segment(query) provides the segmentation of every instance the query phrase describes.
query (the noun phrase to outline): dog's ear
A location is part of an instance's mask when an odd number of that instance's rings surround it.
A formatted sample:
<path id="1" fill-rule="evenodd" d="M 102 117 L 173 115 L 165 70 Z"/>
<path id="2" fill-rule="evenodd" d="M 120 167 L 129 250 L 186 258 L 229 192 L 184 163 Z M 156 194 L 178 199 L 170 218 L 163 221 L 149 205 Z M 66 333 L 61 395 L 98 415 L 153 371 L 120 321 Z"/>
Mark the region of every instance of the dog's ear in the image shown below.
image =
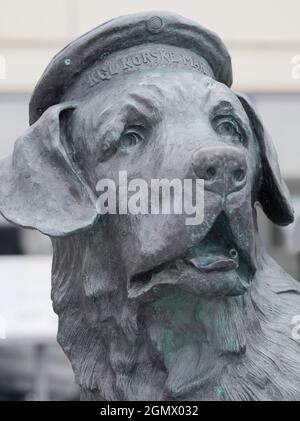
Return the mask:
<path id="1" fill-rule="evenodd" d="M 68 144 L 71 131 L 71 121 L 75 106 L 69 103 L 65 103 L 50 107 L 37 122 L 27 130 L 23 136 L 16 142 L 14 151 L 12 156 L 0 161 L 0 211 L 7 220 L 23 227 L 36 229 L 49 236 L 59 237 L 79 232 L 92 226 L 97 219 L 96 203 L 94 196 L 76 169 Z"/>
<path id="2" fill-rule="evenodd" d="M 270 137 L 265 130 L 261 121 L 247 97 L 241 94 L 237 94 L 239 99 L 249 118 L 255 136 L 259 145 L 261 157 L 262 168 L 261 181 L 259 187 L 257 199 L 262 206 L 265 213 L 271 221 L 278 225 L 284 226 L 288 225 L 294 221 L 294 211 L 292 206 L 288 189 L 282 178 L 279 166 L 276 150 Z"/>

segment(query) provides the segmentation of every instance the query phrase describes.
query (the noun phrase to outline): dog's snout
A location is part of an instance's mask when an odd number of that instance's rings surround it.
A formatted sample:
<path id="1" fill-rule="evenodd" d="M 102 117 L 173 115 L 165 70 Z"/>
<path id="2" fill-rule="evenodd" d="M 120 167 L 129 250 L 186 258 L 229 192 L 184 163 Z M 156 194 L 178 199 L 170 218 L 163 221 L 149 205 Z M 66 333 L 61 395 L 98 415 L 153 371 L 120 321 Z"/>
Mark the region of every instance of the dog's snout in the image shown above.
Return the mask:
<path id="1" fill-rule="evenodd" d="M 204 179 L 206 188 L 215 191 L 219 193 L 223 192 L 228 194 L 241 189 L 245 185 L 247 176 L 247 165 L 245 156 L 242 150 L 235 147 L 227 146 L 221 146 L 217 147 L 207 147 L 199 149 L 194 153 L 193 160 L 193 168 L 195 173 L 200 179 Z"/>

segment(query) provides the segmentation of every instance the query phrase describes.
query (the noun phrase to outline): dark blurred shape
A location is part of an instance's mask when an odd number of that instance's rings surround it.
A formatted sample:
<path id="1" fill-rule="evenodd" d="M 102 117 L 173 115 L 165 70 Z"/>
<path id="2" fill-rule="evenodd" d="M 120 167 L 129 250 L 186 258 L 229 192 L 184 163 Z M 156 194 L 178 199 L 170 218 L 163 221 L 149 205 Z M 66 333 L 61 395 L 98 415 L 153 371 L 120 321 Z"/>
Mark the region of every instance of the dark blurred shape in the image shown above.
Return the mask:
<path id="1" fill-rule="evenodd" d="M 18 393 L 12 390 L 10 391 L 11 390 L 4 391 L 0 390 L 0 402 L 7 401 L 24 401 L 25 399 L 25 395 L 21 393 Z"/>
<path id="2" fill-rule="evenodd" d="M 285 247 L 285 240 L 284 233 L 282 227 L 279 227 L 273 224 L 271 234 L 271 240 L 274 248 L 275 247 Z"/>
<path id="3" fill-rule="evenodd" d="M 23 254 L 20 244 L 20 229 L 16 227 L 8 225 L 9 226 L 1 226 L 0 231 L 0 255 L 19 255 Z"/>

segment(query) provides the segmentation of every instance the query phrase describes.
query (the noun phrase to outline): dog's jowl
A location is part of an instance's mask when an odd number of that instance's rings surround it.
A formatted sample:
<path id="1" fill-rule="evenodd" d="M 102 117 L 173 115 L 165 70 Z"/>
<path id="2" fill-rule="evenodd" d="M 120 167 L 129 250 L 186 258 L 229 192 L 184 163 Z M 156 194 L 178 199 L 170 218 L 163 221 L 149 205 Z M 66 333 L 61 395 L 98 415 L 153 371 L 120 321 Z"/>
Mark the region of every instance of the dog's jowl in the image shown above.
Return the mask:
<path id="1" fill-rule="evenodd" d="M 30 128 L 16 143 L 13 155 L 0 163 L 0 210 L 6 219 L 23 227 L 35 229 L 51 237 L 53 244 L 52 298 L 59 320 L 58 340 L 71 362 L 84 400 L 291 400 L 300 398 L 300 347 L 292 332 L 291 319 L 300 312 L 300 286 L 267 255 L 258 233 L 256 209 L 259 205 L 274 224 L 287 225 L 293 221 L 293 211 L 287 189 L 281 177 L 273 144 L 255 111 L 246 97 L 231 90 L 232 76 L 230 56 L 219 37 L 199 25 L 176 15 L 157 12 L 118 18 L 95 29 L 72 43 L 53 59 L 35 89 L 30 104 Z M 204 196 L 203 219 L 197 224 L 186 224 L 186 218 L 192 216 L 183 205 L 182 212 L 159 212 L 159 206 L 165 195 L 163 188 L 156 198 L 157 212 L 146 212 L 154 203 L 143 204 L 143 212 L 109 212 L 99 215 L 98 187 L 106 180 L 116 194 L 112 200 L 115 209 L 125 209 L 120 196 L 120 175 L 123 171 L 133 187 L 138 179 L 147 187 L 155 180 L 173 180 L 168 198 L 174 198 L 176 185 L 187 186 L 186 180 L 203 180 Z M 128 200 L 138 193 L 141 201 L 146 194 L 129 189 Z"/>

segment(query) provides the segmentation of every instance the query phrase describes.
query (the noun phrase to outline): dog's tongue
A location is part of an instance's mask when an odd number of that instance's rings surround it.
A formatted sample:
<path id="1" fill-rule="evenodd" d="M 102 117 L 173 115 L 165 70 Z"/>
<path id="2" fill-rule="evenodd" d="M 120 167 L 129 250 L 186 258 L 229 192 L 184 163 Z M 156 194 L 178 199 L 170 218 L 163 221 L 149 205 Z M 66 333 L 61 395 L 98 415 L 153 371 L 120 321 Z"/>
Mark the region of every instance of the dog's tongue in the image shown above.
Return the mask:
<path id="1" fill-rule="evenodd" d="M 219 255 L 221 256 L 200 256 L 190 259 L 186 259 L 186 260 L 198 269 L 206 272 L 220 270 L 234 270 L 238 268 L 238 262 L 224 255 Z"/>
<path id="2" fill-rule="evenodd" d="M 215 245 L 205 248 L 197 246 L 190 249 L 186 255 L 184 260 L 200 270 L 208 272 L 208 271 L 223 270 L 236 270 L 239 266 L 239 255 L 237 250 L 233 248 L 229 250 L 223 247 L 219 245 Z"/>

